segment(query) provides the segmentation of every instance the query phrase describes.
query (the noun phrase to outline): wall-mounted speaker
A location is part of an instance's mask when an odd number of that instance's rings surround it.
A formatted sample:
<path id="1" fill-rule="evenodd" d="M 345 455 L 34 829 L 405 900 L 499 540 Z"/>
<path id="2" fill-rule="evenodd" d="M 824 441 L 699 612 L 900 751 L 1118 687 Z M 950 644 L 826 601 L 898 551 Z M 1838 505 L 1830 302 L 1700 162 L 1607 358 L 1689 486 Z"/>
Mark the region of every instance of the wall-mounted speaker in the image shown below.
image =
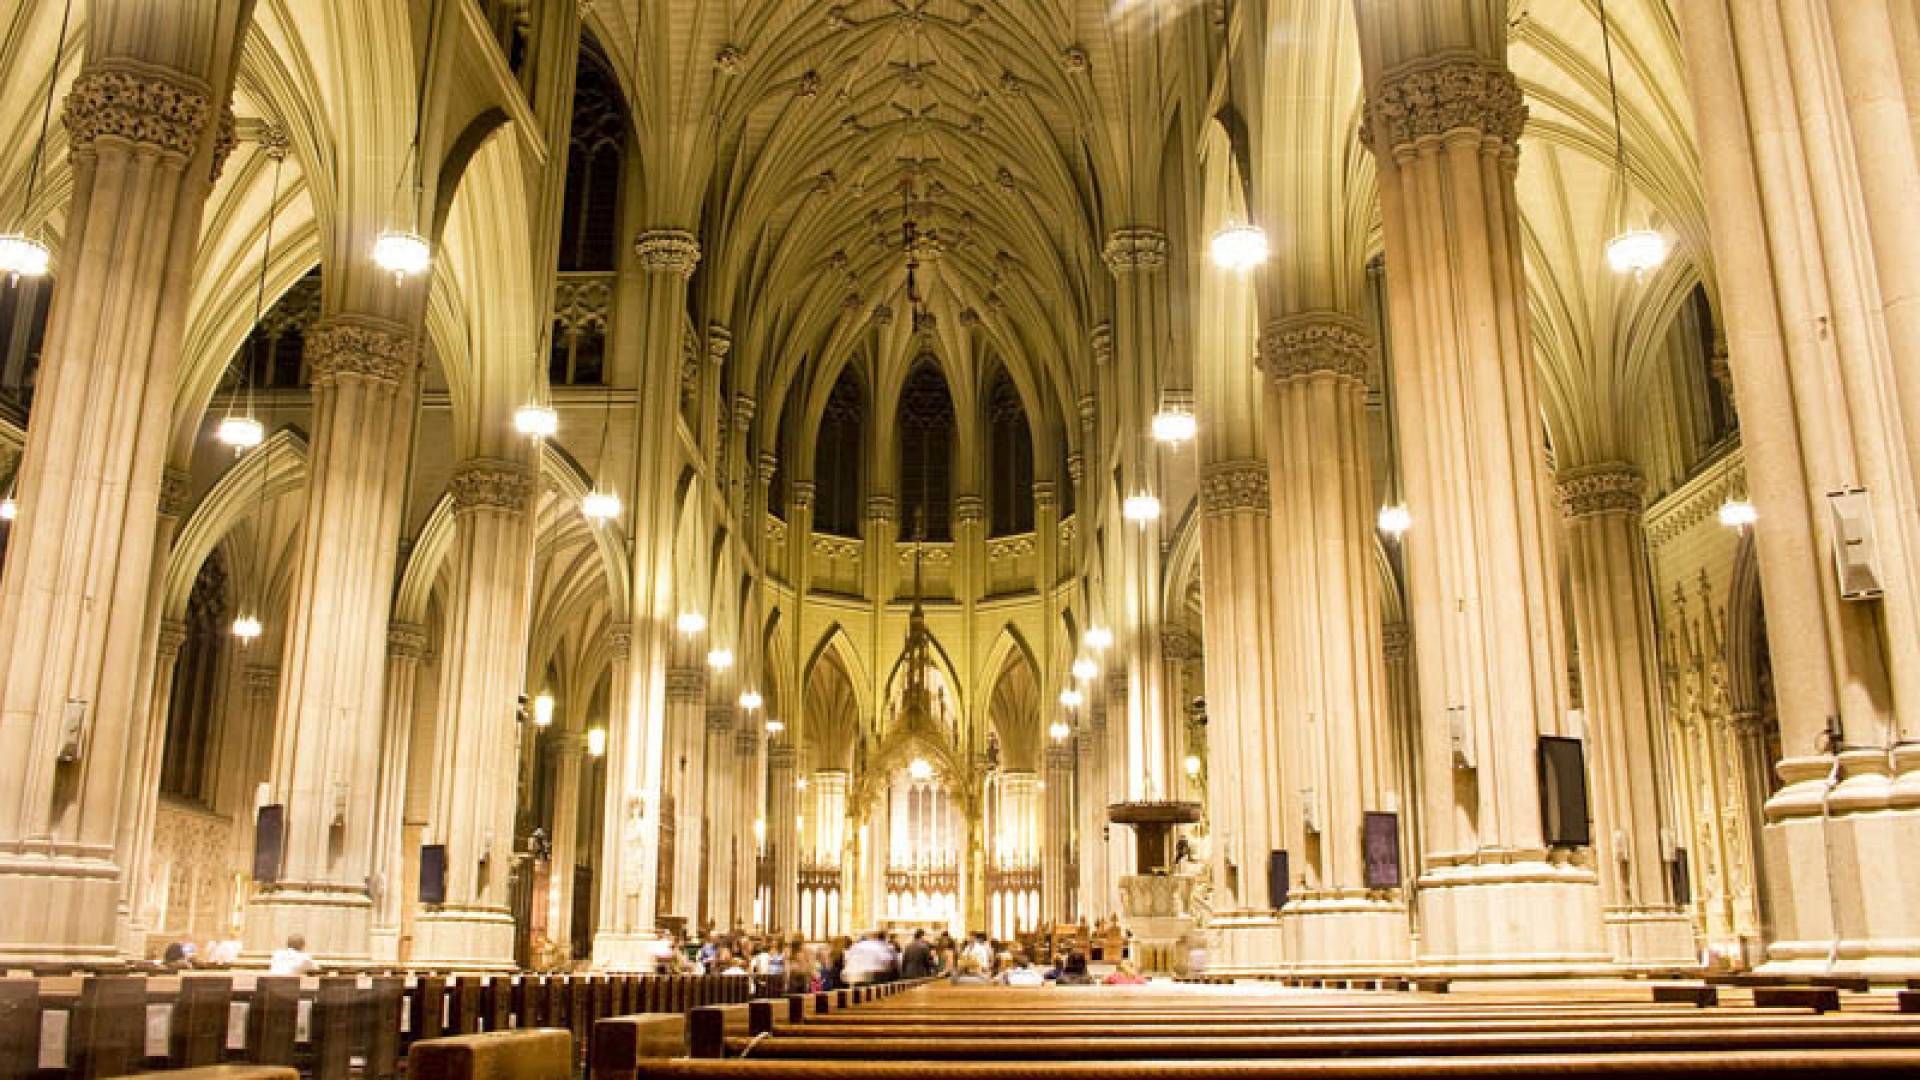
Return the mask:
<path id="1" fill-rule="evenodd" d="M 445 845 L 429 844 L 421 847 L 420 862 L 419 901 L 423 904 L 445 904 L 446 894 L 447 853 Z"/>
<path id="2" fill-rule="evenodd" d="M 1275 911 L 1285 906 L 1289 890 L 1289 856 L 1286 850 L 1272 850 L 1270 854 L 1267 870 L 1267 879 L 1269 895 L 1269 907 Z"/>
<path id="3" fill-rule="evenodd" d="M 285 827 L 285 806 L 281 804 L 265 804 L 257 809 L 252 875 L 257 884 L 277 884 L 282 863 Z"/>
<path id="4" fill-rule="evenodd" d="M 1547 844 L 1556 847 L 1588 846 L 1592 843 L 1588 806 L 1587 781 L 1584 766 L 1584 748 L 1581 740 L 1562 736 L 1542 736 L 1539 740 L 1539 772 L 1544 834 Z"/>

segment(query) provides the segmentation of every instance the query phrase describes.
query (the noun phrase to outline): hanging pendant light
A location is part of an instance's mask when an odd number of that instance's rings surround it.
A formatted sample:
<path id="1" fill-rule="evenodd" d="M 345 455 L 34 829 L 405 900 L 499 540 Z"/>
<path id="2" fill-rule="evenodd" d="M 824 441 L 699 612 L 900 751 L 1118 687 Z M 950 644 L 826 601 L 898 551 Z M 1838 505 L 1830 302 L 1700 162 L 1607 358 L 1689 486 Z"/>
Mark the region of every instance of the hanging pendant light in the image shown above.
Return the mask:
<path id="1" fill-rule="evenodd" d="M 1130 522 L 1144 525 L 1155 521 L 1161 516 L 1161 504 L 1157 497 L 1144 492 L 1129 496 L 1124 500 L 1122 508 L 1123 517 Z"/>
<path id="2" fill-rule="evenodd" d="M 1605 244 L 1605 256 L 1611 269 L 1617 273 L 1632 274 L 1636 279 L 1664 264 L 1670 251 L 1667 238 L 1656 230 L 1649 228 L 1626 228 Z M 1603 51 L 1615 140 L 1615 171 L 1621 194 L 1623 212 L 1629 192 L 1627 160 L 1615 72 L 1612 58 L 1610 25 L 1604 0 L 1598 0 L 1598 12 L 1603 36 Z"/>
<path id="3" fill-rule="evenodd" d="M 679 613 L 676 619 L 676 628 L 683 635 L 693 635 L 703 632 L 707 626 L 706 617 L 698 611 L 688 610 Z"/>
<path id="4" fill-rule="evenodd" d="M 1098 651 L 1103 651 L 1113 644 L 1113 635 L 1110 629 L 1100 626 L 1091 626 L 1082 634 L 1082 642 L 1086 647 Z"/>
<path id="5" fill-rule="evenodd" d="M 239 391 L 228 399 L 227 413 L 216 426 L 215 438 L 238 454 L 260 446 L 265 440 L 265 427 L 253 414 L 253 366 L 250 355 L 247 362 L 240 365 L 238 371 Z M 264 231 L 261 262 L 256 283 L 255 310 L 249 339 L 256 340 L 264 314 L 267 279 L 271 263 L 278 205 L 278 195 L 286 150 L 284 143 L 269 143 L 267 152 L 274 160 L 268 215 Z"/>
<path id="6" fill-rule="evenodd" d="M 1060 692 L 1059 701 L 1062 706 L 1069 709 L 1078 709 L 1084 704 L 1084 694 L 1078 688 L 1068 687 Z"/>
<path id="7" fill-rule="evenodd" d="M 1197 434 L 1197 420 L 1192 412 L 1181 408 L 1166 408 L 1156 413 L 1151 422 L 1151 432 L 1155 440 L 1163 444 L 1175 445 L 1192 440 Z"/>
<path id="8" fill-rule="evenodd" d="M 407 277 L 423 273 L 431 267 L 432 254 L 428 240 L 416 233 L 404 230 L 388 230 L 379 235 L 373 247 L 372 258 L 377 266 L 393 275 L 396 286 L 403 285 Z"/>
<path id="9" fill-rule="evenodd" d="M 222 419 L 216 430 L 216 439 L 239 452 L 256 447 L 264 441 L 264 426 L 250 415 L 232 415 Z"/>
<path id="10" fill-rule="evenodd" d="M 9 522 L 16 520 L 18 513 L 18 505 L 14 496 L 10 493 L 0 499 L 0 521 Z"/>
<path id="11" fill-rule="evenodd" d="M 1752 503 L 1743 498 L 1729 498 L 1718 510 L 1718 519 L 1721 525 L 1729 528 L 1743 529 L 1754 525 L 1758 519 L 1757 511 Z"/>
<path id="12" fill-rule="evenodd" d="M 915 782 L 925 782 L 931 779 L 935 773 L 931 764 L 925 759 L 921 757 L 915 757 L 909 762 L 908 771 L 909 775 Z"/>
<path id="13" fill-rule="evenodd" d="M 1098 664 L 1090 657 L 1082 656 L 1074 661 L 1071 668 L 1071 672 L 1076 679 L 1082 682 L 1090 681 L 1098 673 Z"/>
<path id="14" fill-rule="evenodd" d="M 581 512 L 593 524 L 605 524 L 619 517 L 622 511 L 622 503 L 617 493 L 597 489 L 586 494 L 581 501 Z"/>
<path id="15" fill-rule="evenodd" d="M 244 645 L 250 644 L 261 636 L 263 632 L 263 624 L 258 617 L 250 613 L 244 613 L 233 621 L 231 628 L 232 635 Z"/>
<path id="16" fill-rule="evenodd" d="M 765 730 L 770 735 L 778 735 L 784 732 L 785 728 L 785 723 L 777 719 L 769 718 L 765 723 Z"/>
<path id="17" fill-rule="evenodd" d="M 1403 536 L 1412 526 L 1412 517 L 1409 510 L 1403 504 L 1393 504 L 1380 508 L 1377 519 L 1377 525 L 1380 531 L 1396 538 Z"/>
<path id="18" fill-rule="evenodd" d="M 708 666 L 714 670 L 723 671 L 732 668 L 736 659 L 730 649 L 721 647 L 710 650 L 707 656 Z"/>
<path id="19" fill-rule="evenodd" d="M 763 697 L 758 691 L 750 689 L 743 692 L 737 700 L 740 708 L 750 711 L 758 710 L 763 704 Z"/>
<path id="20" fill-rule="evenodd" d="M 1224 227 L 1212 236 L 1209 246 L 1210 256 L 1217 267 L 1233 272 L 1245 272 L 1266 263 L 1270 253 L 1268 240 L 1263 230 L 1252 224 L 1235 223 Z"/>
<path id="21" fill-rule="evenodd" d="M 554 718 L 556 702 L 552 694 L 547 691 L 542 691 L 534 699 L 532 712 L 535 726 L 542 729 L 550 727 Z"/>
<path id="22" fill-rule="evenodd" d="M 51 268 L 52 256 L 46 244 L 22 231 L 0 233 L 0 273 L 6 274 L 10 288 L 22 279 L 37 280 L 47 275 Z M 39 135 L 31 161 L 27 185 L 22 205 L 22 214 L 31 213 L 45 151 L 54 97 L 72 12 L 72 0 L 65 1 L 53 62 L 49 72 Z"/>
<path id="23" fill-rule="evenodd" d="M 589 756 L 597 759 L 605 755 L 607 743 L 607 733 L 604 727 L 594 727 L 587 732 L 587 742 L 586 749 Z"/>
<path id="24" fill-rule="evenodd" d="M 537 403 L 530 403 L 517 409 L 514 415 L 515 430 L 521 435 L 532 438 L 551 438 L 558 432 L 558 414 L 549 406 Z"/>

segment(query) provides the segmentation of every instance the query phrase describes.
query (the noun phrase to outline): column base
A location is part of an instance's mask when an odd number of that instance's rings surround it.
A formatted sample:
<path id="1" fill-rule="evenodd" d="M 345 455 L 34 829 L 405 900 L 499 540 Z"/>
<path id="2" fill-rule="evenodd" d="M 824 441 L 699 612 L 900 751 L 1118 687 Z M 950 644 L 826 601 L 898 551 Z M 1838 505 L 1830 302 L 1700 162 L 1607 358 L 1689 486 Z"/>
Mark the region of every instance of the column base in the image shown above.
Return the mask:
<path id="1" fill-rule="evenodd" d="M 1306 973 L 1345 971 L 1377 971 L 1406 966 L 1412 958 L 1407 913 L 1403 903 L 1361 890 L 1316 892 L 1291 899 L 1280 915 L 1286 954 L 1292 957 L 1291 970 Z"/>
<path id="2" fill-rule="evenodd" d="M 666 939 L 655 931 L 615 932 L 602 931 L 594 936 L 592 948 L 592 968 L 599 971 L 634 973 L 653 973 L 656 969 L 656 961 L 662 949 L 666 947 Z"/>
<path id="3" fill-rule="evenodd" d="M 1488 851 L 1469 856 L 1478 861 L 1433 865 L 1418 881 L 1423 931 L 1421 970 L 1469 977 L 1606 975 L 1616 971 L 1602 941 L 1598 881 L 1591 869 L 1518 856 L 1507 862 L 1496 859 L 1523 853 Z"/>
<path id="4" fill-rule="evenodd" d="M 1701 952 L 1692 921 L 1685 912 L 1672 908 L 1623 908 L 1607 908 L 1603 913 L 1604 928 L 1611 955 L 1616 963 L 1629 970 L 1644 969 L 1668 969 L 1678 966 L 1697 966 L 1702 964 Z"/>
<path id="5" fill-rule="evenodd" d="M 120 867 L 103 852 L 89 852 L 58 844 L 22 844 L 0 853 L 0 895 L 8 899 L 0 908 L 0 965 L 43 963 L 85 964 L 118 962 L 121 958 L 118 907 Z"/>
<path id="6" fill-rule="evenodd" d="M 423 909 L 415 920 L 413 957 L 410 962 L 416 965 L 486 971 L 513 970 L 515 923 L 507 909 L 489 906 L 445 905 Z"/>
<path id="7" fill-rule="evenodd" d="M 1759 972 L 1787 974 L 1832 973 L 1904 978 L 1920 977 L 1920 868 L 1910 856 L 1920 842 L 1920 746 L 1891 754 L 1879 751 L 1843 753 L 1835 777 L 1832 759 L 1789 759 L 1778 766 L 1785 785 L 1767 804 L 1762 840 L 1773 938 Z"/>
<path id="8" fill-rule="evenodd" d="M 264 964 L 274 950 L 281 948 L 291 934 L 305 937 L 308 952 L 324 965 L 345 966 L 361 965 L 370 962 L 369 933 L 372 911 L 371 899 L 363 887 L 342 884 L 314 883 L 298 885 L 290 884 L 258 893 L 248 907 L 244 936 L 243 960 Z"/>
<path id="9" fill-rule="evenodd" d="M 1280 974 L 1287 970 L 1282 924 L 1278 912 L 1247 910 L 1214 913 L 1206 929 L 1212 939 L 1211 971 L 1224 974 Z"/>

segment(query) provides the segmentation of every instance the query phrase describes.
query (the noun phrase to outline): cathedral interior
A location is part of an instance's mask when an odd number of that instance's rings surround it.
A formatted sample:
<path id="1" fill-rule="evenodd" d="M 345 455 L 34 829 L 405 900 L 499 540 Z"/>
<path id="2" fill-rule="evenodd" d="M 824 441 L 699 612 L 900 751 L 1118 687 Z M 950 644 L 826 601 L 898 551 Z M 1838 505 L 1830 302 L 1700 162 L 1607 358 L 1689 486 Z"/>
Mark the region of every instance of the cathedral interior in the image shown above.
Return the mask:
<path id="1" fill-rule="evenodd" d="M 157 957 L 172 941 L 239 942 L 244 965 L 297 936 L 335 967 L 648 970 L 661 939 L 735 927 L 818 942 L 871 929 L 1018 935 L 1118 919 L 1142 945 L 1200 935 L 1218 972 L 1615 975 L 1657 969 L 1920 976 L 1920 85 L 1920 8 L 1906 0 L 5 0 L 1 0 L 0 8 L 0 963 L 108 964 Z"/>

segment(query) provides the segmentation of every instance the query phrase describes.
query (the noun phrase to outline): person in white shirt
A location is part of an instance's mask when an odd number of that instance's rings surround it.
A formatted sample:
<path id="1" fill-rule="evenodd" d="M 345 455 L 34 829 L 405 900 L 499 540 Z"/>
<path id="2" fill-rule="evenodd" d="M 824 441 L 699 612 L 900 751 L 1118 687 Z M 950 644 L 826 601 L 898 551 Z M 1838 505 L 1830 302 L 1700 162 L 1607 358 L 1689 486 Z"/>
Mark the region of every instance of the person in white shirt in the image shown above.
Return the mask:
<path id="1" fill-rule="evenodd" d="M 894 965 L 894 954 L 882 935 L 876 932 L 856 943 L 847 950 L 844 966 L 844 980 L 849 986 L 885 982 L 891 978 Z"/>
<path id="2" fill-rule="evenodd" d="M 270 958 L 269 974 L 276 976 L 299 976 L 317 973 L 320 965 L 305 951 L 306 943 L 303 935 L 296 933 L 288 937 L 285 947 L 275 951 Z"/>
<path id="3" fill-rule="evenodd" d="M 1036 987 L 1045 985 L 1044 973 L 1032 965 L 1024 951 L 1016 951 L 1013 955 L 1010 966 L 1001 973 L 997 981 L 1002 985 L 1014 987 Z"/>

